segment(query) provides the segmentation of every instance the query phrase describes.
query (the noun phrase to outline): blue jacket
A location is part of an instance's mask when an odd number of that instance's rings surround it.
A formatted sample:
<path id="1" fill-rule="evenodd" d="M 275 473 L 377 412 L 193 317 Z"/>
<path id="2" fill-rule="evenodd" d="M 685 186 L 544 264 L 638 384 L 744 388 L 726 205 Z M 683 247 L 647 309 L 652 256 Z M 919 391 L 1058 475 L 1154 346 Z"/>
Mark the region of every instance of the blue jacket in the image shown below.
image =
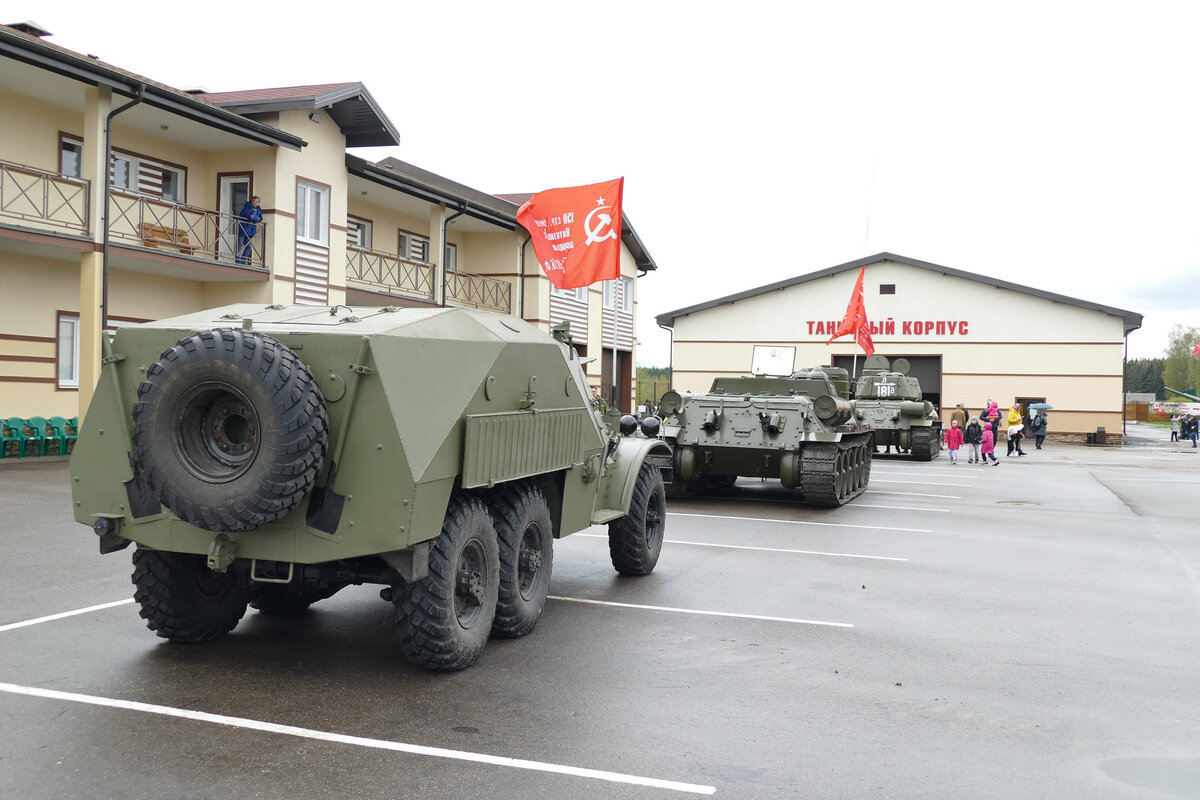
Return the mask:
<path id="1" fill-rule="evenodd" d="M 261 207 L 256 207 L 249 201 L 247 201 L 239 214 L 239 218 L 246 221 L 240 223 L 241 230 L 246 236 L 251 238 L 255 236 L 257 232 L 257 223 L 262 221 L 262 211 Z"/>

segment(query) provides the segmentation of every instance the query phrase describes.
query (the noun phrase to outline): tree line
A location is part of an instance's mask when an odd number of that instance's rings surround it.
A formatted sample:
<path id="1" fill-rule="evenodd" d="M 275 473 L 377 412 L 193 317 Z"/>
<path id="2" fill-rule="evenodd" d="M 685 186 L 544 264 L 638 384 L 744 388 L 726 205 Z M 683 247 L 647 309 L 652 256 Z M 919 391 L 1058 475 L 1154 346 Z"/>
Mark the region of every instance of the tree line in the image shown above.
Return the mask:
<path id="1" fill-rule="evenodd" d="M 1159 400 L 1185 399 L 1172 394 L 1166 387 L 1195 394 L 1200 387 L 1200 355 L 1192 355 L 1192 351 L 1200 339 L 1200 328 L 1175 325 L 1170 331 L 1168 346 L 1162 358 L 1148 359 L 1132 359 L 1126 362 L 1126 392 L 1153 392 Z"/>

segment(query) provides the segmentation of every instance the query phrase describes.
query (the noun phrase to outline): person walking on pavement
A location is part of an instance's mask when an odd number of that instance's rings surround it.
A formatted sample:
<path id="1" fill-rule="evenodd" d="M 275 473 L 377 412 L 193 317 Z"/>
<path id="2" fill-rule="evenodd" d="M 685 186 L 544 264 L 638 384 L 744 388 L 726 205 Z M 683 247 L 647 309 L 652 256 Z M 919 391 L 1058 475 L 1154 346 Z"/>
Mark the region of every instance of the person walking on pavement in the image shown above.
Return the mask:
<path id="1" fill-rule="evenodd" d="M 992 466 L 998 465 L 998 461 L 994 455 L 994 435 L 991 428 L 991 423 L 983 423 L 983 433 L 981 447 L 981 451 L 984 464 L 987 460 L 990 456 Z"/>
<path id="2" fill-rule="evenodd" d="M 1040 450 L 1045 439 L 1048 425 L 1046 415 L 1042 409 L 1038 409 L 1031 423 L 1031 431 L 1035 439 L 1035 443 L 1036 449 Z"/>
<path id="3" fill-rule="evenodd" d="M 972 416 L 964 432 L 964 439 L 969 449 L 969 454 L 968 463 L 983 463 L 980 452 L 980 448 L 983 436 L 983 430 L 978 417 Z"/>
<path id="4" fill-rule="evenodd" d="M 951 422 L 957 421 L 960 429 L 965 431 L 967 423 L 967 414 L 963 404 L 959 402 L 951 413 Z"/>
<path id="5" fill-rule="evenodd" d="M 1170 424 L 1171 436 L 1170 441 L 1175 442 L 1179 441 L 1179 436 L 1181 424 L 1181 416 L 1177 414 L 1173 414 L 1170 419 Z"/>
<path id="6" fill-rule="evenodd" d="M 1183 430 L 1185 439 L 1190 439 L 1193 448 L 1197 448 L 1197 440 L 1200 433 L 1200 421 L 1190 413 L 1185 418 Z"/>
<path id="7" fill-rule="evenodd" d="M 1012 456 L 1014 451 L 1020 456 L 1025 455 L 1020 445 L 1024 425 L 1019 403 L 1014 403 L 1010 409 L 1007 416 L 1007 441 L 1008 445 L 1007 456 Z"/>
<path id="8" fill-rule="evenodd" d="M 982 423 L 990 423 L 994 436 L 998 434 L 1000 426 L 1001 416 L 998 408 L 998 404 L 989 399 L 984 411 L 980 416 Z"/>
<path id="9" fill-rule="evenodd" d="M 959 427 L 959 423 L 957 419 L 951 419 L 951 428 L 947 430 L 944 436 L 944 441 L 947 448 L 951 464 L 957 464 L 958 451 L 963 443 L 963 430 Z"/>

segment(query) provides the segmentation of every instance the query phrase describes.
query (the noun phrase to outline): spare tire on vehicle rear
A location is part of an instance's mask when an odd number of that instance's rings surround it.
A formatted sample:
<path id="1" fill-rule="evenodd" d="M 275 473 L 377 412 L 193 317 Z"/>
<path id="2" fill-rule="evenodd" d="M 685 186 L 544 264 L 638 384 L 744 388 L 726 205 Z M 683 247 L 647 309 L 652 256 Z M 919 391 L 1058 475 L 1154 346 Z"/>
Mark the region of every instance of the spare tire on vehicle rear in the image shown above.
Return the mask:
<path id="1" fill-rule="evenodd" d="M 132 414 L 136 466 L 161 502 L 179 518 L 209 531 L 250 531 L 277 520 L 294 510 L 313 487 L 328 445 L 328 420 L 323 395 L 311 371 L 291 349 L 271 337 L 246 329 L 218 329 L 190 335 L 163 352 L 140 385 Z"/>

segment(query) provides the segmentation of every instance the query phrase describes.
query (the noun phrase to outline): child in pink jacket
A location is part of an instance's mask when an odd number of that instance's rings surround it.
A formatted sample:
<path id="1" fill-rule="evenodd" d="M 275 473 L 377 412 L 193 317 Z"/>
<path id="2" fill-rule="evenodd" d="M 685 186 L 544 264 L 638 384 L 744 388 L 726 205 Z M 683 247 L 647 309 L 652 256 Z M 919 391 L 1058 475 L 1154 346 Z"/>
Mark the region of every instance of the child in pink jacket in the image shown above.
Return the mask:
<path id="1" fill-rule="evenodd" d="M 944 436 L 944 441 L 948 451 L 951 464 L 957 464 L 957 454 L 959 449 L 963 443 L 963 432 L 959 425 L 959 420 L 953 419 L 950 430 L 947 430 Z"/>
<path id="2" fill-rule="evenodd" d="M 983 425 L 984 430 L 981 448 L 982 459 L 985 464 L 990 456 L 992 466 L 998 465 L 998 461 L 994 455 L 994 445 L 995 441 L 991 423 L 990 422 Z"/>

